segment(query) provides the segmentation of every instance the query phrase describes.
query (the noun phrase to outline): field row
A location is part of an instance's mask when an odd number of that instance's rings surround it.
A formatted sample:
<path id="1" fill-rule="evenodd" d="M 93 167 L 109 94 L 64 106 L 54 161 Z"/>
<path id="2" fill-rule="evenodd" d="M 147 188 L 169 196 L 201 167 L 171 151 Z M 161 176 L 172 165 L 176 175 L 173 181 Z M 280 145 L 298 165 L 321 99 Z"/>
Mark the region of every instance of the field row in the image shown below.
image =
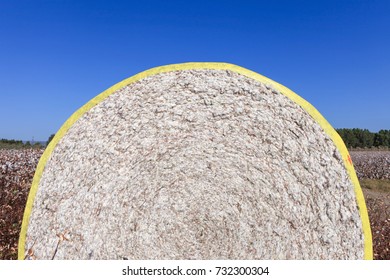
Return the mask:
<path id="1" fill-rule="evenodd" d="M 361 179 L 379 179 L 384 180 L 382 179 L 390 180 L 390 151 L 353 151 L 350 152 L 352 159 L 357 175 Z"/>

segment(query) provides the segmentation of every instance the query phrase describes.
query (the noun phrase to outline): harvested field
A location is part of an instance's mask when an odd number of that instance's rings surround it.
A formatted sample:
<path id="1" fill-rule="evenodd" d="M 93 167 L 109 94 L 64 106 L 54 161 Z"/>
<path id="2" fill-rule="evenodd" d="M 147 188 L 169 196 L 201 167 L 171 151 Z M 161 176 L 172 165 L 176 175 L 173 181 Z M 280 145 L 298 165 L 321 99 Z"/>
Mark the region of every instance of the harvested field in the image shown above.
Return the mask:
<path id="1" fill-rule="evenodd" d="M 371 179 L 390 180 L 390 151 L 351 151 L 351 155 L 357 175 L 358 175 L 359 179 Z"/>
<path id="2" fill-rule="evenodd" d="M 36 166 L 43 150 L 6 150 L 0 149 L 0 259 L 17 259 L 17 249 L 20 227 L 26 200 Z M 375 181 L 361 180 L 363 191 L 365 196 L 369 214 L 373 237 L 374 251 L 374 258 L 390 260 L 390 190 L 390 185 L 384 180 L 374 180 L 382 186 L 387 184 L 388 188 L 372 188 L 370 183 Z M 352 152 L 352 157 L 356 163 L 359 158 L 361 166 L 369 166 L 369 161 L 372 165 L 372 158 L 378 158 L 379 154 L 387 154 L 388 161 L 390 152 L 369 152 Z M 362 180 L 362 174 L 365 174 L 364 169 L 360 169 L 359 175 Z M 355 163 L 357 169 L 362 167 Z M 370 153 L 380 153 L 378 154 L 370 155 Z"/>
<path id="3" fill-rule="evenodd" d="M 0 259 L 17 259 L 17 247 L 19 235 L 24 209 L 34 173 L 39 159 L 43 152 L 41 149 L 25 149 L 21 150 L 15 149 L 0 149 Z"/>
<path id="4" fill-rule="evenodd" d="M 381 260 L 390 260 L 390 192 L 375 191 L 365 188 L 365 183 L 362 183 L 364 195 L 365 195 L 370 221 L 373 238 L 374 259 Z M 388 187 L 390 190 L 390 183 Z"/>
<path id="5" fill-rule="evenodd" d="M 373 238 L 374 254 L 374 259 L 390 259 L 390 151 L 351 151 L 351 156 L 365 196 L 369 215 Z"/>

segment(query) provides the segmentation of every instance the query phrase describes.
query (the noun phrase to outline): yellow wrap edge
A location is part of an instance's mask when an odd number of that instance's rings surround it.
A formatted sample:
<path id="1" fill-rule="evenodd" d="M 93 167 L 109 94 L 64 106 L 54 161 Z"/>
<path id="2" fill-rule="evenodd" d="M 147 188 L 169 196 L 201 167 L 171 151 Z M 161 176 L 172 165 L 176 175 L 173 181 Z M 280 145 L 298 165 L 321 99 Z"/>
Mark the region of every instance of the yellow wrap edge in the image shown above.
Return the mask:
<path id="1" fill-rule="evenodd" d="M 156 74 L 180 70 L 203 69 L 230 70 L 251 78 L 265 84 L 269 84 L 281 93 L 286 96 L 299 105 L 315 119 L 325 132 L 333 141 L 341 154 L 347 170 L 353 184 L 362 224 L 364 239 L 364 258 L 368 260 L 372 260 L 373 256 L 372 237 L 368 214 L 362 190 L 361 188 L 348 151 L 343 141 L 336 131 L 318 111 L 308 102 L 286 87 L 268 78 L 257 73 L 239 66 L 227 63 L 213 63 L 209 62 L 201 63 L 192 63 L 173 64 L 154 68 L 141 72 L 116 84 L 95 97 L 75 112 L 61 127 L 44 152 L 39 161 L 33 180 L 26 205 L 22 222 L 21 232 L 19 237 L 18 250 L 18 259 L 21 260 L 25 259 L 25 244 L 28 225 L 33 205 L 34 200 L 45 166 L 57 144 L 67 132 L 70 127 L 86 112 L 119 89 L 145 78 Z"/>

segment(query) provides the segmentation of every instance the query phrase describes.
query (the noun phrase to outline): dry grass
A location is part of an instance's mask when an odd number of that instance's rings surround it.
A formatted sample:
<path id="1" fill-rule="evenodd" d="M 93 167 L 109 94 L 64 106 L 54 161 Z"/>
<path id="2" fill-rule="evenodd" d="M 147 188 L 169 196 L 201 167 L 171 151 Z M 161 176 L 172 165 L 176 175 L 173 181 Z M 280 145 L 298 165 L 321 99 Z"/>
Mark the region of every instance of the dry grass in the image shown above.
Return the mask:
<path id="1" fill-rule="evenodd" d="M 366 179 L 360 179 L 360 183 L 362 187 L 373 191 L 379 192 L 390 193 L 390 180 L 384 180 Z"/>

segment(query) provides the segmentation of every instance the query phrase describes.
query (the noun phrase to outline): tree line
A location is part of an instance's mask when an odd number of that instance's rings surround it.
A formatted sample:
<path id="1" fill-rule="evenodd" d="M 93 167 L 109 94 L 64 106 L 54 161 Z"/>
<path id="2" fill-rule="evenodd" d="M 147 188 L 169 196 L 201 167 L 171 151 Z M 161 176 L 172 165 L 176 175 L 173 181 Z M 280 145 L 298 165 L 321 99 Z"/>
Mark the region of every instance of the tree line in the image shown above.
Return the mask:
<path id="1" fill-rule="evenodd" d="M 345 128 L 340 129 L 336 129 L 336 130 L 343 140 L 345 144 L 348 148 L 390 148 L 390 130 L 381 130 L 377 133 L 371 132 L 367 129 L 363 129 L 355 128 L 351 129 Z M 33 145 L 29 142 L 24 142 L 20 140 L 16 140 L 0 139 L 0 148 L 40 148 L 43 146 L 39 143 L 34 143 Z M 46 145 L 48 145 L 55 135 L 53 134 L 47 139 Z"/>
<path id="2" fill-rule="evenodd" d="M 38 142 L 32 143 L 28 141 L 26 142 L 24 142 L 20 140 L 8 139 L 3 139 L 0 139 L 0 148 L 11 149 L 31 148 L 41 148 L 43 147 L 41 143 Z"/>
<path id="3" fill-rule="evenodd" d="M 371 132 L 367 129 L 363 129 L 355 128 L 351 129 L 343 128 L 341 129 L 336 129 L 336 130 L 343 140 L 345 144 L 348 148 L 390 148 L 390 130 L 381 130 L 377 133 Z"/>

